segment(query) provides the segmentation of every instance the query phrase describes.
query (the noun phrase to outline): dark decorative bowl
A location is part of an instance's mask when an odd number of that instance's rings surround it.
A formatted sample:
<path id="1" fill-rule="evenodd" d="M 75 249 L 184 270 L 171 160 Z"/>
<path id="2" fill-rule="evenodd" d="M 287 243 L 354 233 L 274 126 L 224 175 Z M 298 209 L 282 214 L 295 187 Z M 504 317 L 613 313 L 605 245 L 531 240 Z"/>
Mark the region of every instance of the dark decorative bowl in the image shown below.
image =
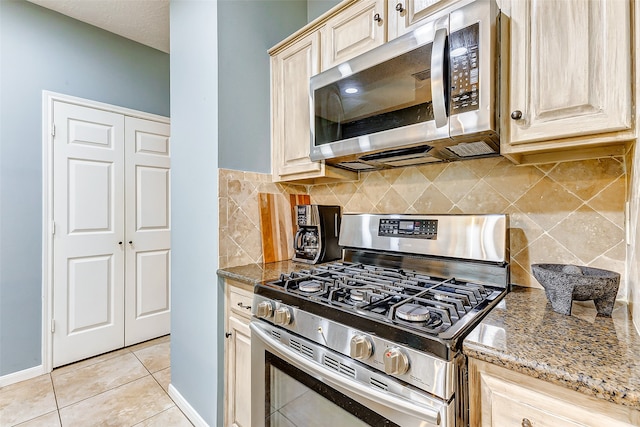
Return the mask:
<path id="1" fill-rule="evenodd" d="M 540 284 L 544 287 L 547 298 L 551 302 L 553 310 L 558 313 L 570 315 L 573 300 L 581 301 L 594 300 L 598 315 L 610 317 L 612 312 L 620 282 L 620 273 L 590 267 L 562 264 L 532 264 L 531 269 L 534 276 Z"/>

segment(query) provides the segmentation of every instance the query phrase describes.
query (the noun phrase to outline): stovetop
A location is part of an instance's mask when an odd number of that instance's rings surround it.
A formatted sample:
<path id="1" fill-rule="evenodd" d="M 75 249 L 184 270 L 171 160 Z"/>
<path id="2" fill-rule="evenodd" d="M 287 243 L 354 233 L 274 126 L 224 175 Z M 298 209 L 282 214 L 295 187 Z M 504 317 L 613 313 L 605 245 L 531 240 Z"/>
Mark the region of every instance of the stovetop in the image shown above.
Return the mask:
<path id="1" fill-rule="evenodd" d="M 254 307 L 263 307 L 254 313 L 257 317 L 314 339 L 324 319 L 344 326 L 344 334 L 364 333 L 448 360 L 452 359 L 460 350 L 462 339 L 507 292 L 509 287 L 508 238 L 508 220 L 506 215 L 401 215 L 347 214 L 342 217 L 339 245 L 345 250 L 342 261 L 321 265 L 283 275 L 277 280 L 255 285 Z"/>
<path id="2" fill-rule="evenodd" d="M 356 309 L 362 316 L 394 323 L 426 334 L 437 335 L 447 330 L 468 313 L 492 296 L 492 290 L 480 284 L 457 280 L 453 278 L 446 279 L 428 276 L 419 272 L 380 267 L 358 263 L 338 262 L 319 266 L 315 268 L 281 275 L 280 279 L 269 284 L 281 287 L 283 291 L 330 306 L 346 309 Z"/>
<path id="3" fill-rule="evenodd" d="M 281 275 L 280 279 L 257 285 L 254 290 L 256 302 L 265 300 L 278 301 L 277 306 L 294 307 L 296 313 L 304 312 L 321 319 L 326 319 L 347 326 L 351 329 L 370 333 L 386 340 L 425 352 L 446 360 L 452 359 L 460 349 L 462 339 L 479 320 L 506 294 L 507 290 L 458 280 L 454 278 L 443 279 L 427 276 L 414 271 L 397 270 L 358 263 L 337 262 L 310 269 Z"/>

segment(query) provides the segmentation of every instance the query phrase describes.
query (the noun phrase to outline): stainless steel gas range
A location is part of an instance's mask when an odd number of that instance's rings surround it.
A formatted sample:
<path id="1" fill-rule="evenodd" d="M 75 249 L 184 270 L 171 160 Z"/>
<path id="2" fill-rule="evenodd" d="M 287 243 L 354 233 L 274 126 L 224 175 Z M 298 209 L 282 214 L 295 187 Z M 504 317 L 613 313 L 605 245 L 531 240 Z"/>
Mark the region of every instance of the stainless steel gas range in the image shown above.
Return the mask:
<path id="1" fill-rule="evenodd" d="M 282 275 L 279 280 L 255 285 L 251 327 L 252 424 L 256 426 L 420 426 L 464 426 L 468 424 L 468 393 L 466 360 L 461 351 L 463 337 L 506 295 L 509 285 L 508 219 L 506 215 L 393 215 L 347 214 L 342 217 L 340 244 L 344 249 L 344 260 Z"/>

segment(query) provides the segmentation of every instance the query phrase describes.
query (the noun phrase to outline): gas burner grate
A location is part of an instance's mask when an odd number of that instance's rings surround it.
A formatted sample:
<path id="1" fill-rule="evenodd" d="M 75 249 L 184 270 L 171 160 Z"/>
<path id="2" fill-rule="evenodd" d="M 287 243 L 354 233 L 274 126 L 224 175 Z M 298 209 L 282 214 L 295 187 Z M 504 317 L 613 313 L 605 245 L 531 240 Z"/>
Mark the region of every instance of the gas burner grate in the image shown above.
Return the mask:
<path id="1" fill-rule="evenodd" d="M 371 317 L 430 333 L 438 333 L 445 330 L 485 300 L 490 295 L 483 285 L 451 278 L 445 279 L 428 275 L 415 271 L 396 268 L 390 268 L 360 263 L 335 262 L 281 275 L 279 280 L 270 284 L 281 287 L 287 292 L 329 305 L 355 310 L 366 317 Z M 428 313 L 420 318 L 406 314 L 407 306 Z"/>

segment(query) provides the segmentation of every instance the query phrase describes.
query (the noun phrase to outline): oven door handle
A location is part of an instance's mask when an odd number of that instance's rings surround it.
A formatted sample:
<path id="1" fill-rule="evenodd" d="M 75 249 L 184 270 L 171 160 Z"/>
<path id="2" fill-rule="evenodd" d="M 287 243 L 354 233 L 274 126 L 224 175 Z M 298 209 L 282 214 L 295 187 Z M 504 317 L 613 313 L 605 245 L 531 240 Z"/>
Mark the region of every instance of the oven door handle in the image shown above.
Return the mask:
<path id="1" fill-rule="evenodd" d="M 441 425 L 441 416 L 440 412 L 432 408 L 416 404 L 411 401 L 367 387 L 355 381 L 351 381 L 343 376 L 322 367 L 316 363 L 301 356 L 290 349 L 274 340 L 257 325 L 252 321 L 250 325 L 252 335 L 252 339 L 256 336 L 273 353 L 284 360 L 331 385 L 346 389 L 353 390 L 359 395 L 376 402 L 384 406 L 391 407 L 404 413 L 408 413 L 433 425 Z"/>

